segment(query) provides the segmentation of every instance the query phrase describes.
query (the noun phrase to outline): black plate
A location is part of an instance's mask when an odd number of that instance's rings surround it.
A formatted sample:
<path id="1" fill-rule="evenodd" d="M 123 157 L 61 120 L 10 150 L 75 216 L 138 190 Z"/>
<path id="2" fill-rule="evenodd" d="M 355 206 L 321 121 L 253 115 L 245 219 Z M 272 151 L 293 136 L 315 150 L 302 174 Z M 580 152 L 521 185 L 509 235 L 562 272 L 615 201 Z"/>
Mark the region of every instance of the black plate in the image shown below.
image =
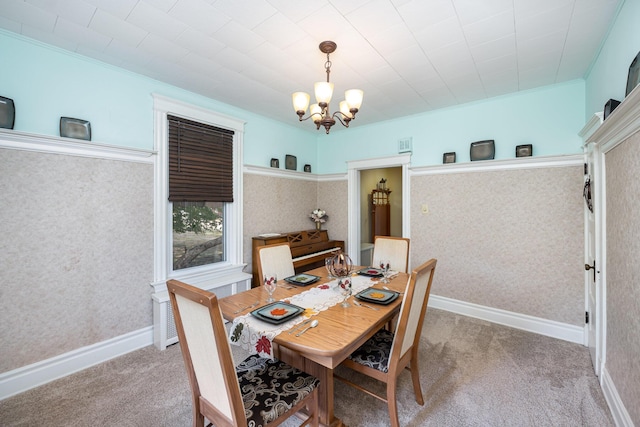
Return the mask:
<path id="1" fill-rule="evenodd" d="M 379 304 L 386 305 L 392 302 L 399 297 L 399 293 L 393 291 L 389 291 L 382 289 L 368 288 L 355 295 L 355 297 L 363 301 Z M 384 294 L 384 296 L 380 298 L 375 298 L 370 295 L 374 293 Z"/>
<path id="2" fill-rule="evenodd" d="M 303 308 L 295 305 L 279 301 L 278 301 L 259 308 L 252 311 L 251 314 L 256 317 L 267 322 L 275 324 L 279 324 L 287 321 L 302 313 L 304 310 Z M 277 309 L 283 309 L 287 311 L 282 315 L 276 315 L 271 313 L 271 311 Z"/>
<path id="3" fill-rule="evenodd" d="M 300 286 L 306 286 L 315 282 L 321 278 L 314 275 L 307 274 L 301 273 L 303 274 L 299 274 L 283 279 L 289 283 L 294 284 Z"/>
<path id="4" fill-rule="evenodd" d="M 370 267 L 359 270 L 357 273 L 360 275 L 371 277 L 383 277 L 383 274 L 381 270 L 376 268 Z"/>

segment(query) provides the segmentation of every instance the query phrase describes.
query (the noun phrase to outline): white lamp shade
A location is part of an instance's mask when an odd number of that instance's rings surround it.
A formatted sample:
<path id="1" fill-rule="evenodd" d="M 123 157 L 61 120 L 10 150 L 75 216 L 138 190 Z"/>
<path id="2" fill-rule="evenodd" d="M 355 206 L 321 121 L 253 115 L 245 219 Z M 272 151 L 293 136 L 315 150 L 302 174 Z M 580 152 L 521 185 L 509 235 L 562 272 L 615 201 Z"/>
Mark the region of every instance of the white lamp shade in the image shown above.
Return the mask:
<path id="1" fill-rule="evenodd" d="M 358 89 L 353 89 L 345 91 L 345 99 L 350 108 L 360 109 L 363 99 L 363 91 Z"/>
<path id="2" fill-rule="evenodd" d="M 316 82 L 314 86 L 315 92 L 316 101 L 319 103 L 326 103 L 328 104 L 331 100 L 333 92 L 334 84 L 329 82 Z"/>
<path id="3" fill-rule="evenodd" d="M 312 116 L 313 121 L 315 122 L 319 122 L 322 118 L 322 108 L 317 104 L 312 104 L 310 108 L 310 112 Z"/>
<path id="4" fill-rule="evenodd" d="M 310 95 L 304 92 L 295 92 L 292 96 L 294 111 L 299 112 L 297 111 L 302 111 L 306 112 L 308 106 L 310 101 Z"/>
<path id="5" fill-rule="evenodd" d="M 353 117 L 350 111 L 349 105 L 348 104 L 346 100 L 344 100 L 339 103 L 340 110 L 343 115 L 347 118 L 351 119 Z"/>

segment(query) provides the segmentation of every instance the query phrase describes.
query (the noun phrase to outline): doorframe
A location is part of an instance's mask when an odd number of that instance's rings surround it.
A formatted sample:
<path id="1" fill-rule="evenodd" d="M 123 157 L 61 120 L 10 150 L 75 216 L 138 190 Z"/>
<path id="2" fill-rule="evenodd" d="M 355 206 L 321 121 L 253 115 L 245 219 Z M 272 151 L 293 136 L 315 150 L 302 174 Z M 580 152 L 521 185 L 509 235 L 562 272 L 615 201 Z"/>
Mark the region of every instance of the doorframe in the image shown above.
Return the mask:
<path id="1" fill-rule="evenodd" d="M 604 156 L 601 151 L 599 144 L 588 143 L 583 146 L 585 155 L 585 163 L 589 165 L 588 175 L 591 180 L 592 204 L 594 217 L 593 221 L 594 251 L 593 260 L 595 264 L 595 273 L 590 270 L 585 272 L 585 311 L 590 314 L 589 322 L 594 322 L 595 334 L 595 343 L 590 342 L 589 325 L 585 323 L 584 340 L 585 346 L 594 348 L 595 356 L 592 361 L 596 376 L 600 376 L 604 363 L 604 357 L 606 337 L 606 312 L 604 308 L 606 303 L 606 291 L 604 270 L 606 257 L 605 253 L 606 249 L 604 227 L 606 215 L 605 194 L 606 189 L 604 167 Z M 585 237 L 585 251 L 584 258 L 586 266 L 592 262 L 589 255 L 589 215 L 585 205 L 584 209 Z M 595 276 L 594 307 L 590 307 L 589 296 L 589 286 Z"/>
<path id="2" fill-rule="evenodd" d="M 348 239 L 347 250 L 355 264 L 360 265 L 360 254 L 361 236 L 360 223 L 361 219 L 360 200 L 360 171 L 363 170 L 396 167 L 402 167 L 402 237 L 410 237 L 410 189 L 409 170 L 411 153 L 400 155 L 360 160 L 347 161 L 348 171 L 347 177 L 348 181 Z M 409 268 L 411 268 L 411 263 L 409 259 Z"/>
<path id="3" fill-rule="evenodd" d="M 588 171 L 592 179 L 592 203 L 594 215 L 594 231 L 595 247 L 594 260 L 596 264 L 595 299 L 594 313 L 590 313 L 590 321 L 595 321 L 595 360 L 592 361 L 595 374 L 600 378 L 603 371 L 606 358 L 606 258 L 606 187 L 605 158 L 601 143 L 593 139 L 593 135 L 604 122 L 603 113 L 595 113 L 579 133 L 583 140 L 584 163 L 593 165 L 593 170 Z M 584 256 L 585 264 L 590 264 L 588 243 L 588 218 L 585 204 L 584 206 Z M 585 270 L 584 275 L 585 297 L 585 311 L 589 312 L 589 285 L 593 272 Z M 590 347 L 589 325 L 585 323 L 584 330 L 584 345 Z M 592 156 L 590 163 L 588 156 Z"/>

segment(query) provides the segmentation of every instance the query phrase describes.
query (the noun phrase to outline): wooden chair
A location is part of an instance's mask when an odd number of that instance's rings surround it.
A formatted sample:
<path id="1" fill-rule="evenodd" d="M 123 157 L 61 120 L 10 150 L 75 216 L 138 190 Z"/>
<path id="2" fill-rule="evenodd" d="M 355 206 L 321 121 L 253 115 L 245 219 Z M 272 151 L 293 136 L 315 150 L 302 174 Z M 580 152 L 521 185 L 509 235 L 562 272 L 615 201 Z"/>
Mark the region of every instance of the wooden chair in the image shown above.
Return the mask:
<path id="1" fill-rule="evenodd" d="M 287 277 L 293 276 L 295 273 L 290 247 L 288 243 L 282 243 L 284 244 L 271 245 L 260 247 L 257 251 L 257 259 L 253 261 L 257 263 L 258 280 L 261 286 L 263 283 L 265 273 L 266 274 L 276 274 L 279 281 Z"/>
<path id="2" fill-rule="evenodd" d="M 418 359 L 419 341 L 436 264 L 436 260 L 432 259 L 413 270 L 406 288 L 403 302 L 400 309 L 399 319 L 394 333 L 385 329 L 380 330 L 369 340 L 342 362 L 340 366 L 344 366 L 378 380 L 386 383 L 386 399 L 349 380 L 334 374 L 335 378 L 387 403 L 392 427 L 399 427 L 396 397 L 396 390 L 397 378 L 406 367 L 410 369 L 416 401 L 420 405 L 424 404 L 419 378 Z"/>
<path id="3" fill-rule="evenodd" d="M 408 238 L 393 237 L 389 236 L 375 236 L 374 241 L 374 246 L 372 260 L 374 266 L 379 267 L 378 264 L 380 260 L 389 260 L 390 264 L 390 269 L 406 273 L 408 269 L 410 239 Z"/>
<path id="4" fill-rule="evenodd" d="M 191 385 L 193 408 L 193 427 L 203 427 L 205 418 L 216 426 L 276 426 L 306 406 L 309 415 L 302 425 L 318 426 L 318 379 L 280 361 L 267 359 L 252 355 L 234 367 L 231 351 L 218 302 L 215 294 L 175 280 L 169 280 L 167 284 L 178 334 L 179 342 Z"/>

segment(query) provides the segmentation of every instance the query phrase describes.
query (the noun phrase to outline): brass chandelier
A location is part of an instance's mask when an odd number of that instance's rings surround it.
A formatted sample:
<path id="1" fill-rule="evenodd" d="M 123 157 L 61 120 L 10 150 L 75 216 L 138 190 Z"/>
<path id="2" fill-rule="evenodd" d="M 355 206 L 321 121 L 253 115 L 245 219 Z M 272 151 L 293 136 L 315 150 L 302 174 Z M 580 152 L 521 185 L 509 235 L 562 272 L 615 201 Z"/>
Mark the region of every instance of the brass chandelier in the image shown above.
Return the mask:
<path id="1" fill-rule="evenodd" d="M 330 71 L 331 67 L 330 54 L 336 50 L 337 46 L 335 42 L 331 41 L 322 41 L 319 46 L 320 51 L 326 54 L 328 60 L 325 62 L 326 78 L 326 82 L 316 82 L 314 86 L 315 95 L 317 103 L 310 106 L 310 115 L 304 118 L 310 101 L 310 95 L 304 92 L 297 92 L 293 93 L 292 97 L 294 109 L 299 117 L 299 121 L 306 120 L 312 118 L 318 130 L 322 125 L 328 135 L 332 126 L 336 123 L 336 118 L 344 127 L 349 127 L 349 122 L 354 119 L 356 114 L 361 106 L 363 98 L 363 91 L 358 89 L 352 89 L 345 91 L 345 99 L 339 103 L 339 110 L 331 114 L 329 108 L 329 104 L 333 94 L 334 83 L 330 83 Z"/>

